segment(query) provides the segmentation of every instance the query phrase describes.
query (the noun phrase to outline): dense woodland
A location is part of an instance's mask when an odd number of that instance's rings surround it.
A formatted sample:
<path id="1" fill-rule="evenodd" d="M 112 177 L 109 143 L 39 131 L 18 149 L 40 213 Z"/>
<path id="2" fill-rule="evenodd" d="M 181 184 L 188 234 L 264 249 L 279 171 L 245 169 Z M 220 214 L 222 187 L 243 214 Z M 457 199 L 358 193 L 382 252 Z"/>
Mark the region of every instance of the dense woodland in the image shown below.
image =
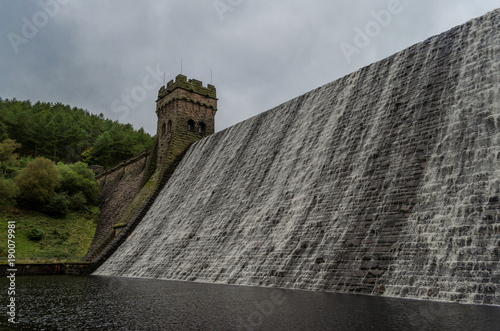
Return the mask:
<path id="1" fill-rule="evenodd" d="M 92 114 L 87 111 L 58 103 L 48 103 L 0 99 L 0 205 L 3 209 L 12 206 L 39 211 L 55 217 L 65 217 L 69 211 L 90 210 L 97 204 L 98 187 L 93 171 L 89 169 L 88 165 L 100 165 L 108 168 L 152 146 L 154 139 L 142 129 L 135 131 L 130 124 L 123 124 Z"/>
<path id="2" fill-rule="evenodd" d="M 142 129 L 135 131 L 131 124 L 123 124 L 104 118 L 102 114 L 94 115 L 85 110 L 58 103 L 37 102 L 33 104 L 29 101 L 6 100 L 0 99 L 0 142 L 9 138 L 22 145 L 18 151 L 20 156 L 44 157 L 56 162 L 72 163 L 82 161 L 90 165 L 101 165 L 105 167 L 110 167 L 152 146 L 154 138 Z"/>

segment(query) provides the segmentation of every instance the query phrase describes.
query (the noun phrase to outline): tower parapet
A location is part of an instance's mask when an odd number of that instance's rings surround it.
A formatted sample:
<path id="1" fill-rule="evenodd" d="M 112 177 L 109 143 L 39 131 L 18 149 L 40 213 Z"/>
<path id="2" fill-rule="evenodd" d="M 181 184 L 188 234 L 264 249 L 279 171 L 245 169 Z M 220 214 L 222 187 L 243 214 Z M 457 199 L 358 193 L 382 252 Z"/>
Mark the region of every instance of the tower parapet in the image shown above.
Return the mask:
<path id="1" fill-rule="evenodd" d="M 166 87 L 162 86 L 159 91 L 158 99 L 160 99 L 177 88 L 181 88 L 201 95 L 216 99 L 216 89 L 214 85 L 208 84 L 205 88 L 200 80 L 192 79 L 187 80 L 187 77 L 183 75 L 177 75 L 174 83 L 174 80 L 171 80 L 168 82 Z"/>

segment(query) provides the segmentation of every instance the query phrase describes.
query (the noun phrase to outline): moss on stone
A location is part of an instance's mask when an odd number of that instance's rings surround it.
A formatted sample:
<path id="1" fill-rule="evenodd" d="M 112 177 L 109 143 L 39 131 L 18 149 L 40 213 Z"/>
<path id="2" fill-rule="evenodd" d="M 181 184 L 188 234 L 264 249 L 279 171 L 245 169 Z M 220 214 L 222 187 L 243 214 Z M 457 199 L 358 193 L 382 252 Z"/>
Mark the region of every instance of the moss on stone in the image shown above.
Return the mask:
<path id="1" fill-rule="evenodd" d="M 155 171 L 130 204 L 124 213 L 120 218 L 119 223 L 126 223 L 133 218 L 135 214 L 136 214 L 151 195 L 154 191 L 157 185 L 158 181 L 160 177 L 160 170 L 156 169 Z"/>
<path id="2" fill-rule="evenodd" d="M 114 225 L 113 228 L 116 229 L 122 228 L 126 226 L 127 226 L 128 223 L 118 223 Z"/>

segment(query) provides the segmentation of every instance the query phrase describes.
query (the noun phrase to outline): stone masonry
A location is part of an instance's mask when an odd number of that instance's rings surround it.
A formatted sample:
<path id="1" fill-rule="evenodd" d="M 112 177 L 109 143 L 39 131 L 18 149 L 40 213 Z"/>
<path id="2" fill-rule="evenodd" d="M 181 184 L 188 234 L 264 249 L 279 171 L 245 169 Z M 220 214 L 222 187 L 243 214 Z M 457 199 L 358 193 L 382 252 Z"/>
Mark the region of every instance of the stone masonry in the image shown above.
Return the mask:
<path id="1" fill-rule="evenodd" d="M 214 120 L 217 107 L 216 90 L 214 86 L 209 84 L 206 88 L 202 86 L 202 82 L 194 79 L 188 81 L 186 76 L 178 75 L 174 81 L 168 82 L 167 87 L 162 87 L 159 92 L 157 103 L 157 111 L 158 120 L 157 124 L 158 146 L 158 150 L 157 163 L 160 168 L 167 166 L 179 155 L 183 152 L 194 142 L 202 138 L 214 133 Z"/>

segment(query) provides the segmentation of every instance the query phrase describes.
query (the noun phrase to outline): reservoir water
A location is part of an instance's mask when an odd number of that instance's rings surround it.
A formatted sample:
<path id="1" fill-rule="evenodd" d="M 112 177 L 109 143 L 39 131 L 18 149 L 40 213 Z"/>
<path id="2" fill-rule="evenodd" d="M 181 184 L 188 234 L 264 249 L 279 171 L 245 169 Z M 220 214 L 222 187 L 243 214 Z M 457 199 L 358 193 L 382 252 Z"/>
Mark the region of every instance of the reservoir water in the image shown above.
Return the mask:
<path id="1" fill-rule="evenodd" d="M 15 330 L 498 330 L 500 325 L 500 307 L 460 304 L 334 293 L 187 282 L 150 279 L 98 276 L 79 277 L 71 276 L 48 276 L 44 277 L 17 277 L 16 282 L 17 325 L 14 329 L 4 316 L 0 321 L 0 329 Z M 1 278 L 2 289 L 8 288 L 6 278 Z M 2 296 L 2 306 L 5 307 L 5 296 Z"/>

